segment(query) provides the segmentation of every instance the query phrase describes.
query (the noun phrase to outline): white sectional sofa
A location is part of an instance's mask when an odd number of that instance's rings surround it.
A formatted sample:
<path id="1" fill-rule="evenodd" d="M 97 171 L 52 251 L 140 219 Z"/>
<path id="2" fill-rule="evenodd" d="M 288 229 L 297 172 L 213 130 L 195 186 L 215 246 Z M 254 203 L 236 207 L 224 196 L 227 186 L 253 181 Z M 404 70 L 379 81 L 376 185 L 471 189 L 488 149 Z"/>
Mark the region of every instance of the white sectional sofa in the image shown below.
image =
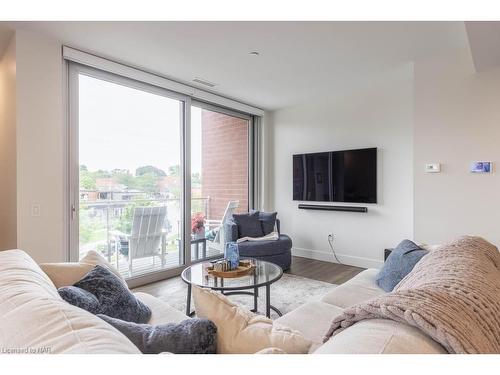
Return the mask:
<path id="1" fill-rule="evenodd" d="M 99 318 L 62 300 L 51 280 L 27 254 L 19 249 L 0 252 L 0 344 L 3 352 L 100 353 L 139 353 L 138 349 L 122 334 Z M 377 270 L 368 269 L 323 297 L 321 301 L 307 303 L 280 318 L 276 321 L 297 330 L 315 343 L 310 352 L 315 354 L 346 353 L 445 353 L 444 349 L 437 343 L 417 329 L 404 324 L 382 319 L 373 319 L 360 322 L 338 334 L 323 344 L 322 339 L 334 317 L 344 308 L 384 292 L 376 286 L 374 280 Z M 188 317 L 153 296 L 143 293 L 134 294 L 152 309 L 150 324 L 159 324 L 171 322 L 180 322 Z"/>
<path id="2" fill-rule="evenodd" d="M 0 349 L 5 353 L 140 353 L 136 346 L 117 330 L 93 314 L 69 304 L 60 297 L 54 284 L 29 255 L 20 250 L 0 251 L 0 329 Z M 152 314 L 149 324 L 157 324 L 186 320 L 185 315 L 154 297 L 144 293 L 136 293 L 137 297 L 150 307 Z"/>
<path id="3" fill-rule="evenodd" d="M 347 282 L 335 288 L 323 297 L 320 301 L 307 303 L 276 320 L 279 323 L 300 331 L 306 337 L 316 343 L 311 348 L 310 353 L 319 354 L 400 354 L 418 354 L 447 353 L 443 347 L 418 329 L 408 325 L 385 319 L 372 319 L 359 322 L 341 332 L 323 343 L 323 337 L 330 327 L 333 317 L 341 313 L 343 309 L 382 294 L 386 293 L 376 285 L 375 280 L 378 269 L 366 269 Z"/>

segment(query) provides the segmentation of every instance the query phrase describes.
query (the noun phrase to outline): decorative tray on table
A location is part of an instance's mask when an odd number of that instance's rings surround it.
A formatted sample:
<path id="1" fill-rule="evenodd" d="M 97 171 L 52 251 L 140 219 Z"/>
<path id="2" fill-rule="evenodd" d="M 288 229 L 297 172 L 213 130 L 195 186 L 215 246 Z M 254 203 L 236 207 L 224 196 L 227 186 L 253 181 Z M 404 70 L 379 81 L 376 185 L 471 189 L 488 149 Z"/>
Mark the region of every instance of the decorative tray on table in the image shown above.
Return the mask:
<path id="1" fill-rule="evenodd" d="M 255 268 L 255 266 L 251 261 L 247 260 L 243 260 L 239 262 L 239 266 L 233 270 L 223 271 L 218 271 L 214 270 L 213 266 L 209 266 L 207 269 L 208 274 L 216 277 L 227 278 L 235 278 L 244 276 L 252 273 Z"/>

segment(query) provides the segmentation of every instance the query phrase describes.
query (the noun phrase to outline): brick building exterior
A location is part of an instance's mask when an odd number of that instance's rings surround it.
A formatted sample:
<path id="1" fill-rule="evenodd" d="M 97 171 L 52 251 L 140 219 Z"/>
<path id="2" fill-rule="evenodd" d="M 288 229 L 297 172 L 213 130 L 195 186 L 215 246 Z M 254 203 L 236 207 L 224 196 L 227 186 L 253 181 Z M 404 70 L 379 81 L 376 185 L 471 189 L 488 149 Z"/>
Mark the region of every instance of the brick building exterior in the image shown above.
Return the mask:
<path id="1" fill-rule="evenodd" d="M 249 129 L 248 121 L 211 111 L 202 110 L 202 119 L 201 123 L 202 133 L 202 150 L 201 181 L 203 197 L 210 197 L 208 219 L 221 219 L 229 201 L 239 200 L 239 212 L 248 212 L 248 133 Z"/>

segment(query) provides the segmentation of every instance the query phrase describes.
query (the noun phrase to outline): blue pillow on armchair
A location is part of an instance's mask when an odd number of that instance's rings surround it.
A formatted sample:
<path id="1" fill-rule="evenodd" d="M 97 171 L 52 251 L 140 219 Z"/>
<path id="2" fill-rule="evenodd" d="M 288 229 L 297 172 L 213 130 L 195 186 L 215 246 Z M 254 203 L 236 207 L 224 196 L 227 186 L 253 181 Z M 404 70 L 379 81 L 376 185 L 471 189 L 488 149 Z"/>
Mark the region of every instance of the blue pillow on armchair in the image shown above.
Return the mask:
<path id="1" fill-rule="evenodd" d="M 264 236 L 261 223 L 259 219 L 259 211 L 255 211 L 250 213 L 238 214 L 233 214 L 233 219 L 237 225 L 238 229 L 238 238 L 247 237 L 260 237 Z"/>
<path id="2" fill-rule="evenodd" d="M 401 242 L 391 253 L 384 264 L 382 268 L 376 277 L 376 284 L 386 292 L 391 292 L 398 283 L 408 274 L 409 274 L 414 267 L 422 257 L 429 253 L 427 250 L 421 248 L 413 242 L 406 239 Z"/>
<path id="3" fill-rule="evenodd" d="M 251 211 L 254 212 L 258 212 L 259 216 L 259 220 L 261 223 L 263 234 L 264 236 L 269 234 L 273 232 L 275 228 L 276 224 L 276 222 L 277 212 L 276 212 Z"/>

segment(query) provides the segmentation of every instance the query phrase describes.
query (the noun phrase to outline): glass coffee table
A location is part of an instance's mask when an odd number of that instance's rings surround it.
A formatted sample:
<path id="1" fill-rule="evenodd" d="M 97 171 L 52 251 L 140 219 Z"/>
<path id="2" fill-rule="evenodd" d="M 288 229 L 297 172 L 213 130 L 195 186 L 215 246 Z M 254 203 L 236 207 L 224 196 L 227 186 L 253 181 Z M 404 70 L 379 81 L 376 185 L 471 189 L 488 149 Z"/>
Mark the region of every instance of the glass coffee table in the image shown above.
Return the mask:
<path id="1" fill-rule="evenodd" d="M 259 288 L 265 287 L 266 291 L 266 316 L 270 317 L 271 310 L 275 311 L 280 317 L 283 314 L 275 307 L 271 305 L 270 285 L 281 278 L 283 274 L 283 270 L 278 266 L 272 263 L 255 259 L 251 259 L 255 266 L 254 271 L 248 275 L 236 278 L 227 278 L 215 277 L 208 274 L 207 269 L 211 264 L 208 262 L 198 263 L 190 266 L 183 270 L 181 277 L 184 282 L 188 285 L 186 311 L 186 315 L 193 316 L 195 312 L 191 310 L 191 293 L 192 285 L 219 291 L 226 296 L 235 295 L 249 295 L 253 296 L 254 308 L 250 311 L 254 312 L 258 312 L 258 304 Z"/>

